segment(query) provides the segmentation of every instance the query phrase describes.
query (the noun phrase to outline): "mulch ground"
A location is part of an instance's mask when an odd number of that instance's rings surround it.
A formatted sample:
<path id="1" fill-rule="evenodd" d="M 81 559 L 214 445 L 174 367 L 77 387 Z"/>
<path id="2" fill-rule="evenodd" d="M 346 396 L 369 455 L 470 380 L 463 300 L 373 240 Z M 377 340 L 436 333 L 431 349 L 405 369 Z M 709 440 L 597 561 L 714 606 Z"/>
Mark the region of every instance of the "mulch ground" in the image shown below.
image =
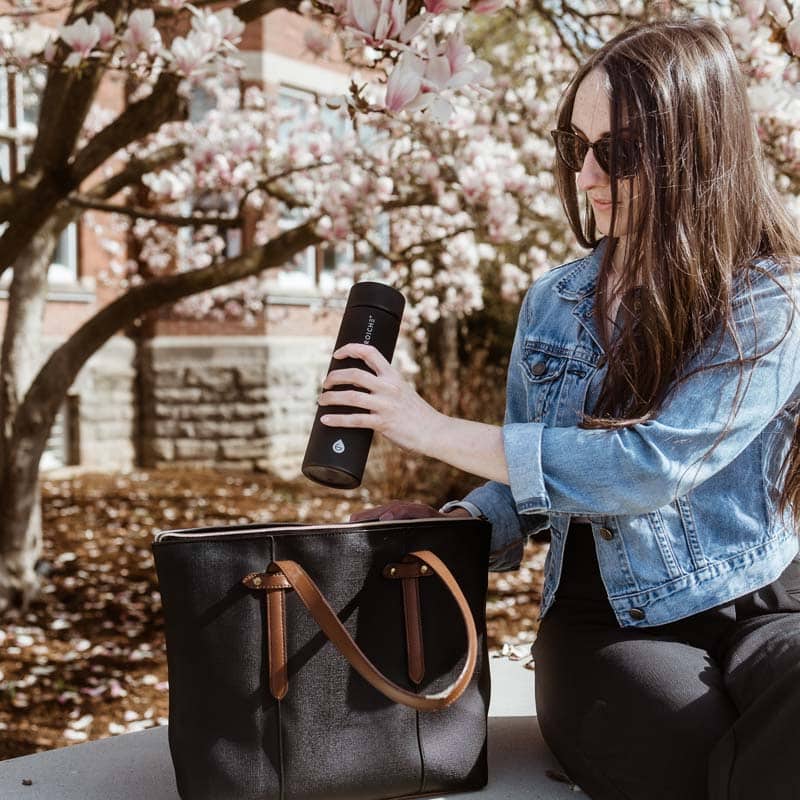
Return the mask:
<path id="1" fill-rule="evenodd" d="M 308 481 L 284 482 L 265 475 L 206 471 L 139 471 L 117 475 L 83 474 L 43 481 L 44 550 L 38 568 L 43 583 L 40 597 L 24 612 L 13 612 L 0 621 L 0 760 L 167 723 L 168 681 L 160 598 L 150 545 L 156 530 L 274 520 L 319 522 L 345 522 L 354 511 L 389 501 L 362 488 L 344 492 L 317 487 L 310 494 Z M 545 545 L 529 543 L 523 564 L 517 572 L 491 574 L 487 611 L 489 648 L 502 649 L 513 658 L 524 658 L 535 636 Z M 418 497 L 423 502 L 433 502 L 434 498 Z"/>

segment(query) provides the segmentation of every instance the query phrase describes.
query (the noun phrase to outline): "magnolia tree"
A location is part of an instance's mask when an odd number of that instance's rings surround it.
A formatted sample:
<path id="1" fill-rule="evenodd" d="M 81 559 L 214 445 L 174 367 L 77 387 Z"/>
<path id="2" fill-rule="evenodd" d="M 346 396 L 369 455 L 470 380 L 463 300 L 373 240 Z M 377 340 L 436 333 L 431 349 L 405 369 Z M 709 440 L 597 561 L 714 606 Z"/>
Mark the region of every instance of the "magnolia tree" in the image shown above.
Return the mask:
<path id="1" fill-rule="evenodd" d="M 162 305 L 188 316 L 253 320 L 263 311 L 263 277 L 314 244 L 352 245 L 356 261 L 345 266 L 344 283 L 377 270 L 407 295 L 406 331 L 423 347 L 433 327 L 468 315 L 483 306 L 482 276 L 491 265 L 506 299 L 515 301 L 540 269 L 572 255 L 552 177 L 553 150 L 548 135 L 558 94 L 580 58 L 631 20 L 672 10 L 563 4 L 557 17 L 537 4 L 506 7 L 503 0 L 356 0 L 308 3 L 253 0 L 215 12 L 177 0 L 134 10 L 112 1 L 66 7 L 57 25 L 44 25 L 54 12 L 12 7 L 0 22 L 0 55 L 7 71 L 34 71 L 43 76 L 38 128 L 24 169 L 0 187 L 0 272 L 12 270 L 0 369 L 0 607 L 25 604 L 37 588 L 35 566 L 41 538 L 37 476 L 39 460 L 59 406 L 81 367 L 111 336 Z M 787 195 L 798 189 L 797 82 L 800 10 L 781 3 L 708 8 L 729 26 L 752 84 L 765 147 L 775 163 L 776 179 Z M 322 59 L 337 40 L 354 72 L 350 93 L 300 117 L 280 107 L 269 87 L 246 88 L 227 78 L 238 70 L 237 47 L 245 24 L 279 7 L 305 14 L 314 22 L 305 38 L 309 52 Z M 109 232 L 107 281 L 116 287 L 116 298 L 72 334 L 40 368 L 35 368 L 49 265 L 58 235 L 80 216 L 100 234 Z M 104 80 L 122 74 L 129 91 L 123 111 L 110 114 L 96 99 Z M 255 232 L 250 246 L 234 258 L 225 256 L 225 231 L 246 226 Z M 189 124 L 188 103 L 198 89 L 215 98 L 214 109 Z M 133 259 L 113 242 L 134 241 Z"/>

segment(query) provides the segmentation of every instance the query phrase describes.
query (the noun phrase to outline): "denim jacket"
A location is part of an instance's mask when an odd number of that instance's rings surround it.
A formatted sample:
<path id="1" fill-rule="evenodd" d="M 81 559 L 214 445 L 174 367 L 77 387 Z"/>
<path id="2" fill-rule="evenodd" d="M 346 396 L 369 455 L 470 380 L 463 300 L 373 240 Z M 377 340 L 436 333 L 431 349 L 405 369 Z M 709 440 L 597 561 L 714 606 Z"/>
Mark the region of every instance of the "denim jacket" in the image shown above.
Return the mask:
<path id="1" fill-rule="evenodd" d="M 503 438 L 510 485 L 490 480 L 463 498 L 492 522 L 492 570 L 516 569 L 526 536 L 549 527 L 551 535 L 540 616 L 544 616 L 553 603 L 560 579 L 566 534 L 573 516 L 590 520 L 601 575 L 619 625 L 645 627 L 667 623 L 729 601 L 775 580 L 799 551 L 790 512 L 779 516 L 776 505 L 782 486 L 780 468 L 789 449 L 800 407 L 800 308 L 793 314 L 799 280 L 770 258 L 757 262 L 767 275 L 752 271 L 749 290 L 740 279 L 734 288 L 733 316 L 743 356 L 765 354 L 744 366 L 737 413 L 730 419 L 739 380 L 739 367 L 722 363 L 740 357 L 732 336 L 722 329 L 694 354 L 682 375 L 690 376 L 671 393 L 651 420 L 620 430 L 593 430 L 577 427 L 583 410 L 593 410 L 607 366 L 594 315 L 596 278 L 607 236 L 585 257 L 550 270 L 530 287 L 521 307 L 508 370 Z M 702 460 L 727 425 L 729 430 L 709 455 Z M 700 364 L 711 368 L 690 375 Z"/>

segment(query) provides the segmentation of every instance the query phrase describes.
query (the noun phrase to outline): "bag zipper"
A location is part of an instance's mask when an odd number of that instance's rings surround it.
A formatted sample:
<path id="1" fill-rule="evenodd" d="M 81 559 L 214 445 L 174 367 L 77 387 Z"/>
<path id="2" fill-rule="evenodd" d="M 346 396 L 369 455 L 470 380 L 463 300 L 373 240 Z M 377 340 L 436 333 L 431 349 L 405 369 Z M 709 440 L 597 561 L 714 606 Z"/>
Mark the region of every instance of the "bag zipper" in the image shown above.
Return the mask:
<path id="1" fill-rule="evenodd" d="M 453 518 L 439 517 L 392 520 L 379 520 L 364 522 L 352 522 L 319 524 L 285 523 L 280 526 L 266 526 L 262 527 L 255 523 L 252 527 L 232 527 L 226 530 L 201 529 L 181 529 L 160 531 L 155 534 L 154 543 L 158 544 L 170 540 L 210 540 L 272 534 L 301 533 L 318 530 L 329 530 L 334 527 L 346 529 L 351 528 L 369 528 L 402 524 L 407 524 L 411 522 L 452 522 Z M 463 516 L 456 519 L 463 520 Z"/>

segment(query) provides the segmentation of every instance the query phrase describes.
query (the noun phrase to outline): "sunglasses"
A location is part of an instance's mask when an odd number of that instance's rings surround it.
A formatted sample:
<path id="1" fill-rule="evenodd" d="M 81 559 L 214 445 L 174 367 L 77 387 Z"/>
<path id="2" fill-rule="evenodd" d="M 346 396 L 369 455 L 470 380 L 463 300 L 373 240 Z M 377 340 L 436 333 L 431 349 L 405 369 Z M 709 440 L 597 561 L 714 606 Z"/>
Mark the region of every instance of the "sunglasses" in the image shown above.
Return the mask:
<path id="1" fill-rule="evenodd" d="M 558 129 L 550 132 L 554 140 L 558 156 L 567 167 L 575 172 L 580 172 L 587 153 L 591 148 L 599 165 L 604 172 L 610 175 L 610 165 L 612 157 L 612 150 L 618 177 L 623 178 L 633 177 L 637 173 L 639 165 L 639 147 L 637 142 L 629 138 L 612 139 L 611 134 L 605 134 L 594 142 L 588 142 L 570 130 Z"/>

